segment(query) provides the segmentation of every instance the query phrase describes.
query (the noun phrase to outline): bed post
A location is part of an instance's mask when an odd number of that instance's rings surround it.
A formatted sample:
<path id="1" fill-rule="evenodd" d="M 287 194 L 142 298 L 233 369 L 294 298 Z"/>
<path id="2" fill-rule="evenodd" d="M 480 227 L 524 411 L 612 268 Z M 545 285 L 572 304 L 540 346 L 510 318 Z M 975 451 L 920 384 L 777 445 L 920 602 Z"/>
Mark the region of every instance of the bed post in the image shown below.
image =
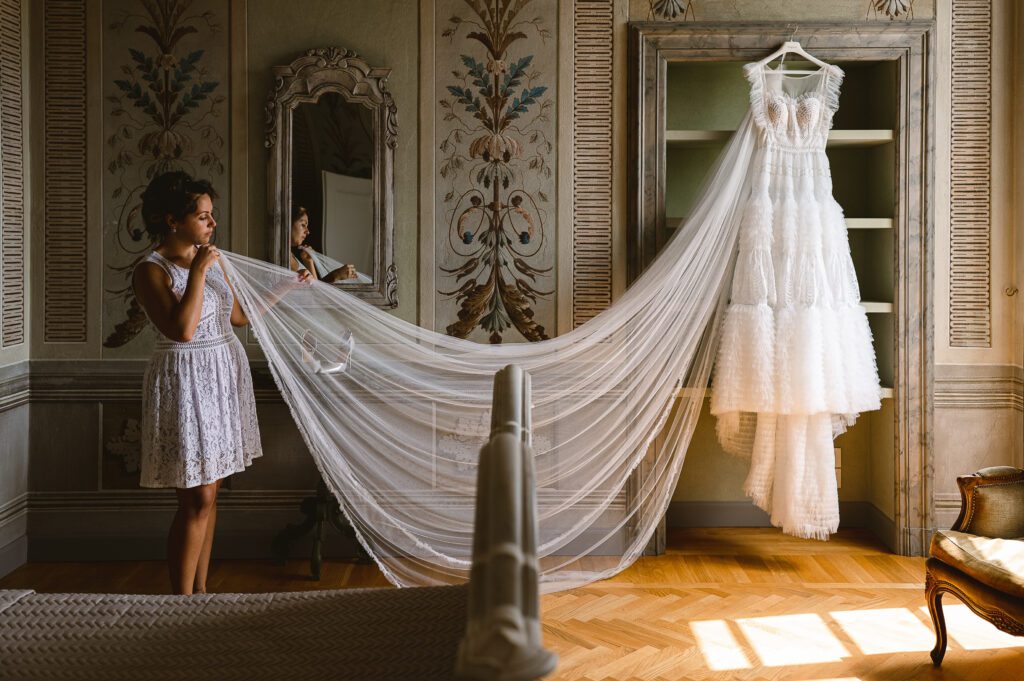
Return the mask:
<path id="1" fill-rule="evenodd" d="M 481 450 L 478 472 L 474 536 L 466 634 L 459 647 L 456 671 L 460 678 L 512 681 L 526 681 L 542 677 L 554 669 L 558 656 L 543 648 L 539 612 L 539 572 L 536 552 L 537 528 L 530 412 L 530 377 L 517 366 L 509 365 L 495 375 L 490 440 Z"/>

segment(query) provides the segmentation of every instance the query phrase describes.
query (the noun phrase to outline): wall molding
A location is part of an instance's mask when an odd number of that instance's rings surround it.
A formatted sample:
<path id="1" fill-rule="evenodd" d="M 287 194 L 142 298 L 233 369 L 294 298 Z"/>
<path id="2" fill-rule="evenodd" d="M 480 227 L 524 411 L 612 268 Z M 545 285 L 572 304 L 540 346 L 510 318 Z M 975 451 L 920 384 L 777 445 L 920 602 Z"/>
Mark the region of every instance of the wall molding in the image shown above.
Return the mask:
<path id="1" fill-rule="evenodd" d="M 33 561 L 160 560 L 165 558 L 166 535 L 177 505 L 172 490 L 139 490 L 114 492 L 29 492 L 27 559 Z M 271 541 L 280 530 L 303 519 L 299 506 L 302 499 L 313 494 L 313 490 L 236 490 L 224 489 L 218 497 L 217 540 L 214 545 L 214 557 L 220 559 L 268 559 L 272 557 Z M 328 557 L 350 557 L 355 555 L 355 541 L 328 527 L 323 534 L 323 554 Z M 292 543 L 290 558 L 309 558 L 312 542 L 311 533 Z"/>
<path id="2" fill-rule="evenodd" d="M 0 368 L 0 413 L 28 404 L 30 396 L 30 362 L 26 360 Z"/>
<path id="3" fill-rule="evenodd" d="M 28 510 L 28 501 L 29 497 L 28 493 L 24 493 L 0 505 L 0 528 L 7 524 L 26 514 Z"/>
<path id="4" fill-rule="evenodd" d="M 80 513 L 100 511 L 173 511 L 178 507 L 174 490 L 140 488 L 127 490 L 27 492 L 24 496 L 24 508 L 30 513 L 57 511 L 68 513 Z M 239 490 L 223 488 L 218 496 L 218 510 L 245 511 L 262 510 L 296 510 L 304 498 L 313 494 L 316 490 Z M 0 507 L 0 522 L 3 522 L 5 509 Z"/>
<path id="5" fill-rule="evenodd" d="M 26 278 L 25 185 L 23 75 L 22 0 L 0 0 L 0 180 L 0 264 L 0 309 L 2 316 L 0 327 L 0 347 L 11 347 L 25 342 L 26 311 Z"/>
<path id="6" fill-rule="evenodd" d="M 935 511 L 935 529 L 947 529 L 951 527 L 959 515 L 962 505 L 962 500 L 959 492 L 938 492 L 933 495 L 933 500 Z"/>
<path id="7" fill-rule="evenodd" d="M 935 405 L 937 409 L 1013 409 L 1024 412 L 1024 369 L 1014 365 L 937 365 L 935 381 Z"/>
<path id="8" fill-rule="evenodd" d="M 945 493 L 936 493 L 934 496 L 936 511 L 951 512 L 958 514 L 962 506 L 962 497 L 958 492 L 952 493 L 947 492 Z"/>
<path id="9" fill-rule="evenodd" d="M 952 0 L 951 77 L 950 183 L 949 342 L 952 347 L 992 347 L 991 289 L 991 166 L 992 4 L 990 0 Z"/>

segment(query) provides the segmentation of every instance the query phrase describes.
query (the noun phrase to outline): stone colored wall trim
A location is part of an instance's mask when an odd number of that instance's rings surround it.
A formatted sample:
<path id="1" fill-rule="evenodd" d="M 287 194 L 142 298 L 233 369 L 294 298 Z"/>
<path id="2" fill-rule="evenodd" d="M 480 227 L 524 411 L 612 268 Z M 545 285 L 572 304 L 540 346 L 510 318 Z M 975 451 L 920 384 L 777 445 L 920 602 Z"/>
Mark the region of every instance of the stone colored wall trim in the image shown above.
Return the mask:
<path id="1" fill-rule="evenodd" d="M 991 409 L 1008 408 L 1024 411 L 1024 371 L 1019 367 L 1011 365 L 943 365 L 936 368 L 935 391 L 935 408 L 940 409 Z"/>
<path id="2" fill-rule="evenodd" d="M 0 528 L 26 515 L 28 511 L 29 503 L 29 497 L 28 493 L 24 493 L 0 505 Z"/>

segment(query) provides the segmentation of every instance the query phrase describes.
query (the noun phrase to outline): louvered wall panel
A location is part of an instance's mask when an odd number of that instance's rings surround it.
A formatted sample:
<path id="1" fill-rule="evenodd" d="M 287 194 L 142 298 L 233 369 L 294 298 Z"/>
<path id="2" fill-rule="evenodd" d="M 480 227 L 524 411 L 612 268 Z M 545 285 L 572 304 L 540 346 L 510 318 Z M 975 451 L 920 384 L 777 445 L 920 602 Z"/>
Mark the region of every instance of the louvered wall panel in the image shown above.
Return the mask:
<path id="1" fill-rule="evenodd" d="M 5 348 L 25 342 L 25 240 L 24 217 L 24 168 L 23 105 L 21 0 L 0 0 L 0 171 L 0 253 L 0 308 L 2 312 L 2 327 L 0 331 L 0 341 Z"/>
<path id="2" fill-rule="evenodd" d="M 85 342 L 87 338 L 87 175 L 86 128 L 86 9 L 84 0 L 46 0 L 45 12 L 44 171 L 44 268 L 44 338 L 46 342 Z"/>
<path id="3" fill-rule="evenodd" d="M 574 107 L 573 176 L 573 325 L 578 326 L 609 306 L 612 299 L 612 199 L 613 129 L 612 124 L 613 40 L 614 0 L 576 0 L 574 8 L 574 64 L 573 101 Z"/>
<path id="4" fill-rule="evenodd" d="M 992 13 L 990 0 L 953 0 L 952 47 L 950 248 L 950 293 L 949 322 L 950 344 L 954 347 L 991 347 L 991 298 L 990 291 L 991 237 L 990 168 L 991 150 L 991 77 Z"/>

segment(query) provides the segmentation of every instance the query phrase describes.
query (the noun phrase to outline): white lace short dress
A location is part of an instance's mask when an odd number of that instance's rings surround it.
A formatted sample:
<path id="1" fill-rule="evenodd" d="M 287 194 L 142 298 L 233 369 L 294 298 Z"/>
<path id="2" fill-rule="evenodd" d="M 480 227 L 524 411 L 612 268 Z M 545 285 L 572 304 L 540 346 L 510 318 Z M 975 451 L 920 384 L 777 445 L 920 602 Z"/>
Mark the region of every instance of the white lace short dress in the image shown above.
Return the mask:
<path id="1" fill-rule="evenodd" d="M 243 470 L 262 454 L 251 375 L 244 348 L 232 331 L 230 320 L 233 297 L 221 267 L 216 263 L 207 272 L 200 320 L 191 341 L 179 344 L 160 335 L 144 376 L 142 407 L 142 425 L 141 486 L 188 488 L 211 483 Z M 171 278 L 173 291 L 180 300 L 187 284 L 189 270 L 181 267 L 154 251 L 144 261 L 158 264 Z"/>

